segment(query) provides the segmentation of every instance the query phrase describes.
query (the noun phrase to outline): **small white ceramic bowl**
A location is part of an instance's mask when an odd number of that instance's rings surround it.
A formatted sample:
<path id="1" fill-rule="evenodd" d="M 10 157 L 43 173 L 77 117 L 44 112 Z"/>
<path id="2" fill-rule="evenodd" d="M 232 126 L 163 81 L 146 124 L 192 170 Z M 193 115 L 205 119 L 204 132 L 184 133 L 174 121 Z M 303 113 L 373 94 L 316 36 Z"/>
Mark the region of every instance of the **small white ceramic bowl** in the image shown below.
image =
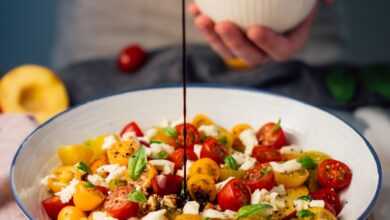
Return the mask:
<path id="1" fill-rule="evenodd" d="M 337 159 L 346 163 L 351 167 L 353 174 L 352 184 L 342 195 L 342 200 L 347 202 L 341 214 L 341 218 L 345 220 L 366 219 L 376 200 L 381 186 L 382 173 L 380 163 L 375 152 L 368 142 L 352 128 L 336 117 L 315 107 L 287 98 L 254 90 L 246 89 L 204 86 L 190 86 L 188 93 L 189 118 L 198 113 L 204 113 L 208 115 L 221 125 L 229 128 L 239 122 L 252 124 L 256 128 L 266 122 L 280 118 L 293 143 L 301 146 L 325 152 Z M 118 131 L 125 123 L 131 120 L 136 120 L 143 128 L 148 128 L 165 118 L 174 120 L 179 118 L 182 114 L 182 89 L 177 87 L 165 87 L 130 92 L 101 99 L 87 103 L 59 115 L 42 125 L 27 138 L 17 152 L 12 163 L 11 172 L 12 188 L 16 201 L 26 216 L 32 219 L 47 219 L 41 206 L 40 201 L 47 196 L 44 188 L 40 183 L 41 179 L 59 162 L 55 155 L 57 147 L 64 144 L 80 143 L 89 138 L 105 133 Z"/>
<path id="2" fill-rule="evenodd" d="M 268 27 L 277 32 L 281 33 L 292 29 L 298 25 L 310 12 L 313 8 L 317 0 L 195 0 L 201 11 L 207 15 L 215 21 L 231 21 L 237 24 L 242 28 L 246 28 L 252 25 L 260 25 Z"/>

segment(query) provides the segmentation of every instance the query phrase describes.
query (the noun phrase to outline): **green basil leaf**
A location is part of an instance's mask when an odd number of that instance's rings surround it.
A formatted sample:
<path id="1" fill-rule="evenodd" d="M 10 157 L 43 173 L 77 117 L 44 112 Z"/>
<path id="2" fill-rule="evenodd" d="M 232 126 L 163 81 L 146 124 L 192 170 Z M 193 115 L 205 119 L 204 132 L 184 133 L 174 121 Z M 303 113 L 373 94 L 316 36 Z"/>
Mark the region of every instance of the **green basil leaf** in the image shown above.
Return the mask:
<path id="1" fill-rule="evenodd" d="M 314 216 L 315 214 L 312 212 L 308 210 L 299 210 L 301 211 L 297 212 L 297 217 L 301 218 L 310 217 Z"/>
<path id="2" fill-rule="evenodd" d="M 128 165 L 128 173 L 131 178 L 131 179 L 136 180 L 139 178 L 145 168 L 147 164 L 147 158 L 145 150 L 142 146 L 138 151 L 129 158 Z"/>
<path id="3" fill-rule="evenodd" d="M 92 184 L 93 183 L 87 182 L 83 185 L 87 188 L 93 188 L 96 186 Z"/>
<path id="4" fill-rule="evenodd" d="M 235 157 L 230 156 L 226 156 L 228 157 L 225 157 L 224 161 L 226 166 L 231 169 L 236 170 L 238 169 L 238 165 L 235 159 L 233 158 Z"/>
<path id="5" fill-rule="evenodd" d="M 237 216 L 238 219 L 255 215 L 266 216 L 268 216 L 272 214 L 272 206 L 268 204 L 257 204 L 253 205 L 249 205 L 241 207 L 238 211 Z"/>
<path id="6" fill-rule="evenodd" d="M 129 200 L 133 202 L 139 203 L 143 203 L 147 202 L 147 199 L 143 192 L 142 192 L 138 190 L 134 190 L 133 192 L 129 193 L 128 197 L 128 201 Z"/>
<path id="7" fill-rule="evenodd" d="M 312 200 L 311 196 L 307 195 L 299 197 L 296 199 L 298 200 L 310 201 L 309 202 Z"/>
<path id="8" fill-rule="evenodd" d="M 165 159 L 169 157 L 167 156 L 169 156 L 167 152 L 163 151 L 160 152 L 154 155 L 153 156 L 154 159 Z"/>
<path id="9" fill-rule="evenodd" d="M 354 78 L 352 74 L 344 72 L 343 70 L 336 70 L 326 75 L 326 84 L 329 91 L 331 95 L 335 98 L 337 102 L 344 103 L 348 102 L 349 101 L 354 97 L 356 89 L 357 89 L 357 82 L 355 78 Z"/>
<path id="10" fill-rule="evenodd" d="M 152 140 L 151 139 L 150 144 L 161 144 L 163 142 L 160 141 Z"/>
<path id="11" fill-rule="evenodd" d="M 302 157 L 297 160 L 304 168 L 308 169 L 312 169 L 316 168 L 317 164 L 311 157 L 307 156 L 304 156 Z"/>
<path id="12" fill-rule="evenodd" d="M 177 136 L 177 132 L 174 128 L 168 127 L 167 127 L 163 129 L 164 133 L 170 137 L 176 138 Z"/>
<path id="13" fill-rule="evenodd" d="M 76 169 L 77 169 L 82 172 L 85 173 L 91 173 L 91 171 L 89 167 L 84 162 L 80 162 L 76 164 Z"/>

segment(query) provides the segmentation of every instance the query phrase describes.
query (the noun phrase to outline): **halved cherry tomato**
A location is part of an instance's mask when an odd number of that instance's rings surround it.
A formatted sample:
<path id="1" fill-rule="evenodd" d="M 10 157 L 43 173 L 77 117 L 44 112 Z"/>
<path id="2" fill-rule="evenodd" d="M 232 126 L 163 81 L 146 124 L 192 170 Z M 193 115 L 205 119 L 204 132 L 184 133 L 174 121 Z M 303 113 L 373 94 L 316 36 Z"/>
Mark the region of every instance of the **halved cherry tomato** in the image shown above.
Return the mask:
<path id="1" fill-rule="evenodd" d="M 215 139 L 215 138 L 210 137 L 205 140 L 201 149 L 200 156 L 202 158 L 209 158 L 220 164 L 224 162 L 224 158 L 226 157 L 228 153 L 226 148 Z"/>
<path id="2" fill-rule="evenodd" d="M 179 169 L 183 166 L 184 162 L 184 148 L 178 148 L 180 149 L 176 149 L 173 153 L 169 155 L 168 160 L 173 161 L 171 162 L 175 163 L 175 169 Z M 188 147 L 186 151 L 188 160 L 196 161 L 198 159 L 196 155 L 193 150 L 193 147 Z"/>
<path id="3" fill-rule="evenodd" d="M 132 72 L 133 72 L 140 68 L 144 63 L 146 59 L 147 55 L 145 51 L 140 45 L 136 44 L 132 44 L 122 50 L 119 55 L 117 59 L 117 65 L 120 70 L 125 73 Z"/>
<path id="4" fill-rule="evenodd" d="M 350 185 L 352 178 L 352 173 L 350 169 L 347 165 L 342 162 L 336 160 L 330 159 L 324 161 L 319 165 L 317 174 L 317 178 L 320 184 L 321 185 L 325 187 L 331 187 L 336 189 L 337 190 L 342 190 L 346 188 Z"/>
<path id="5" fill-rule="evenodd" d="M 62 203 L 59 197 L 55 196 L 53 196 L 51 197 L 46 199 L 41 202 L 47 214 L 50 218 L 55 220 L 62 209 L 67 206 L 72 205 L 69 203 L 65 203 L 67 204 Z"/>
<path id="6" fill-rule="evenodd" d="M 177 132 L 177 141 L 180 146 L 184 146 L 184 127 L 186 127 L 186 145 L 188 146 L 192 146 L 200 142 L 200 135 L 196 127 L 191 124 L 189 124 L 187 123 L 186 125 L 182 124 L 176 126 L 175 128 Z"/>
<path id="7" fill-rule="evenodd" d="M 265 163 L 273 161 L 280 161 L 282 160 L 282 156 L 278 149 L 277 150 L 271 147 L 267 146 L 258 146 L 253 149 L 252 156 L 260 163 Z"/>
<path id="8" fill-rule="evenodd" d="M 129 201 L 128 196 L 129 193 L 133 191 L 133 188 L 129 186 L 120 186 L 115 189 L 107 198 L 104 204 L 104 210 L 111 216 L 120 220 L 125 220 L 131 217 L 133 217 L 137 216 L 137 215 L 139 208 L 138 204 L 133 202 Z"/>
<path id="9" fill-rule="evenodd" d="M 333 188 L 323 188 L 315 192 L 312 192 L 311 195 L 312 198 L 318 200 L 324 200 L 325 202 L 325 208 L 327 209 L 337 216 L 340 212 L 342 209 L 342 207 L 339 195 L 338 194 Z"/>
<path id="10" fill-rule="evenodd" d="M 183 180 L 182 177 L 175 175 L 158 175 L 153 178 L 151 183 L 153 191 L 160 196 L 172 194 L 176 194 L 180 192 Z"/>
<path id="11" fill-rule="evenodd" d="M 257 189 L 264 189 L 262 188 L 269 190 L 273 188 L 276 184 L 274 177 L 274 172 L 273 174 L 272 169 L 269 164 L 257 164 L 255 167 L 247 171 L 243 178 L 245 184 L 250 188 L 251 192 L 253 192 Z"/>
<path id="12" fill-rule="evenodd" d="M 120 137 L 122 137 L 125 133 L 129 132 L 133 132 L 137 137 L 141 137 L 145 135 L 143 133 L 142 131 L 136 122 L 131 122 L 129 123 L 124 127 L 120 133 Z"/>
<path id="13" fill-rule="evenodd" d="M 236 211 L 243 206 L 249 203 L 250 203 L 251 194 L 248 188 L 241 180 L 237 179 L 232 179 L 225 185 L 217 195 L 217 197 L 218 203 L 222 210 L 226 210 L 227 209 L 231 210 Z"/>
<path id="14" fill-rule="evenodd" d="M 272 147 L 276 149 L 280 149 L 283 146 L 287 145 L 287 143 L 285 135 L 283 129 L 281 128 L 279 123 L 275 123 L 271 122 L 266 124 L 258 131 L 256 135 L 260 144 Z"/>

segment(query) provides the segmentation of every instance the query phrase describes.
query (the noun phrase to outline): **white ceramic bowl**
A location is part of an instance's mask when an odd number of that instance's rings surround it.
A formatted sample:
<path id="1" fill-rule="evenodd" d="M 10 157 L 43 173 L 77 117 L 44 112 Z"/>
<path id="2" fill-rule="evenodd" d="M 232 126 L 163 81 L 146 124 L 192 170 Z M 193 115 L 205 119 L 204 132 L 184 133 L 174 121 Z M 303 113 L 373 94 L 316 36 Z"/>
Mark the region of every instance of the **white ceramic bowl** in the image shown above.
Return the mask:
<path id="1" fill-rule="evenodd" d="M 226 20 L 234 22 L 243 28 L 253 25 L 262 25 L 268 27 L 277 32 L 281 33 L 289 30 L 297 26 L 310 13 L 316 2 L 316 0 L 195 0 L 201 11 L 216 21 L 224 21 Z"/>
<path id="2" fill-rule="evenodd" d="M 353 172 L 353 178 L 351 186 L 342 195 L 343 201 L 347 201 L 341 215 L 342 219 L 349 220 L 364 219 L 374 205 L 380 189 L 382 176 L 380 164 L 376 154 L 367 141 L 352 128 L 336 117 L 315 107 L 284 97 L 247 89 L 204 86 L 190 86 L 188 93 L 189 118 L 198 113 L 205 113 L 223 126 L 230 127 L 239 122 L 245 122 L 257 127 L 266 122 L 280 118 L 293 143 L 297 144 L 305 148 L 313 148 L 327 153 L 339 160 L 346 162 L 351 168 Z M 103 133 L 118 131 L 129 120 L 137 120 L 145 129 L 159 122 L 164 118 L 171 119 L 177 119 L 182 115 L 181 89 L 174 87 L 165 87 L 135 91 L 90 102 L 63 113 L 57 116 L 39 127 L 27 138 L 17 152 L 13 161 L 11 169 L 12 190 L 19 206 L 23 211 L 25 215 L 32 219 L 46 219 L 44 212 L 41 207 L 40 202 L 45 196 L 45 189 L 40 184 L 41 180 L 58 161 L 55 156 L 58 145 L 78 143 Z"/>

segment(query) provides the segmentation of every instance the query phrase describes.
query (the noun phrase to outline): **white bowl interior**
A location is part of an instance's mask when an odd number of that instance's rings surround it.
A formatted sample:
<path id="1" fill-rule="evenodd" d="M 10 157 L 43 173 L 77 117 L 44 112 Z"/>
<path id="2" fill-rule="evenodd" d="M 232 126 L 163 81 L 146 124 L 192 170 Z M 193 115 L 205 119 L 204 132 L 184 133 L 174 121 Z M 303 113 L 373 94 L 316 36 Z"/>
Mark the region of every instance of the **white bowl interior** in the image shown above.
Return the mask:
<path id="1" fill-rule="evenodd" d="M 341 219 L 357 219 L 372 206 L 378 192 L 380 184 L 380 163 L 363 138 L 350 127 L 334 116 L 316 108 L 287 98 L 269 94 L 231 88 L 212 88 L 190 87 L 188 93 L 189 118 L 197 113 L 204 113 L 208 115 L 220 124 L 229 128 L 235 124 L 243 122 L 251 124 L 257 129 L 263 123 L 281 118 L 284 127 L 293 138 L 293 142 L 305 148 L 316 149 L 327 153 L 337 159 L 345 162 L 353 169 L 353 180 L 351 186 L 342 194 L 342 198 L 346 203 L 341 215 Z M 38 129 L 27 139 L 15 158 L 12 171 L 13 190 L 18 201 L 28 216 L 35 219 L 46 219 L 44 212 L 41 207 L 40 202 L 46 195 L 44 188 L 40 185 L 40 181 L 57 162 L 55 155 L 57 147 L 64 144 L 78 143 L 103 133 L 116 132 L 128 121 L 135 120 L 144 128 L 148 128 L 165 118 L 174 120 L 180 118 L 182 114 L 181 88 L 160 88 L 126 93 L 90 102 L 58 116 Z"/>

